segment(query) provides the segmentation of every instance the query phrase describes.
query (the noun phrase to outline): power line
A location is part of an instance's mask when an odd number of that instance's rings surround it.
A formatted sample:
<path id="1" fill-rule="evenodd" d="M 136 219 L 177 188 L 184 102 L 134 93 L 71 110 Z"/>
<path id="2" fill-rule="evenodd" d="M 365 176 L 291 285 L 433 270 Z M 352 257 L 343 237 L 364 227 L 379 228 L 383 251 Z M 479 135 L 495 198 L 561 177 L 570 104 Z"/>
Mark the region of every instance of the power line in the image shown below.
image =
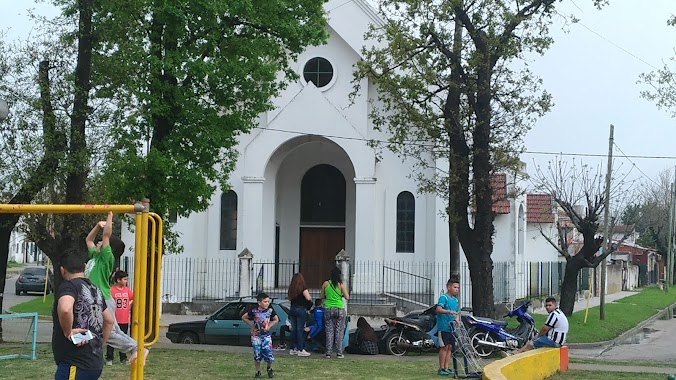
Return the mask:
<path id="1" fill-rule="evenodd" d="M 660 186 L 660 184 L 658 183 L 649 176 L 634 163 L 630 158 L 630 157 L 625 154 L 619 146 L 615 143 L 612 144 L 619 150 L 619 151 L 622 155 L 624 157 L 628 159 L 628 160 L 639 172 L 643 174 L 643 176 L 647 178 L 648 180 L 657 185 Z"/>
<path id="2" fill-rule="evenodd" d="M 607 154 L 595 153 L 581 153 L 559 152 L 531 151 L 527 151 L 522 153 L 523 154 L 548 155 L 570 156 L 583 157 L 607 157 Z M 663 159 L 676 160 L 676 156 L 661 156 L 639 155 L 627 155 L 623 157 L 629 158 L 642 159 Z"/>
<path id="3" fill-rule="evenodd" d="M 646 61 L 637 55 L 628 50 L 616 43 L 597 32 L 579 21 L 579 18 L 576 17 L 577 20 L 573 21 L 568 19 L 568 17 L 564 15 L 557 10 L 553 10 L 558 14 L 565 19 L 573 24 L 577 24 L 581 26 L 586 29 L 593 34 L 610 44 L 632 57 L 636 59 L 650 67 L 656 70 L 660 69 Z M 581 10 L 575 3 L 571 0 L 574 6 Z"/>
<path id="4" fill-rule="evenodd" d="M 272 131 L 297 135 L 298 136 L 314 136 L 344 140 L 370 142 L 384 144 L 390 144 L 391 141 L 375 139 L 368 139 L 360 137 L 354 137 L 334 135 L 324 134 L 310 134 L 303 132 L 275 128 L 257 127 L 253 128 L 265 131 Z M 520 154 L 541 155 L 562 156 L 585 157 L 607 157 L 607 154 L 595 153 L 556 152 L 538 151 L 525 151 Z M 625 158 L 646 159 L 665 159 L 676 160 L 676 156 L 661 156 L 639 155 L 624 155 Z M 400 142 L 405 144 L 431 147 L 432 143 L 411 140 L 405 141 Z"/>

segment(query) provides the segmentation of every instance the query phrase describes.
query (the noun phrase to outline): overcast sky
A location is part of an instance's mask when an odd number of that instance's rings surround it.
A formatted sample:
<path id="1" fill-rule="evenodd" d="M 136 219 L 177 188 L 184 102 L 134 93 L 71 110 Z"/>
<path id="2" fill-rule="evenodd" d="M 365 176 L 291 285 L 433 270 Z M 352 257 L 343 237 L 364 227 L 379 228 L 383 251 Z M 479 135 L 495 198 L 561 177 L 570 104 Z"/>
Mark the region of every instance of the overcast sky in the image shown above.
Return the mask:
<path id="1" fill-rule="evenodd" d="M 615 124 L 615 143 L 628 155 L 675 156 L 676 122 L 664 111 L 640 97 L 640 91 L 647 89 L 646 85 L 637 83 L 640 74 L 652 71 L 673 57 L 676 44 L 676 27 L 667 26 L 668 17 L 676 12 L 676 0 L 656 0 L 644 1 L 612 0 L 610 5 L 599 11 L 594 8 L 591 0 L 564 0 L 558 11 L 564 15 L 575 15 L 581 22 L 565 27 L 561 16 L 551 30 L 556 42 L 543 57 L 537 57 L 530 63 L 533 70 L 543 78 L 545 87 L 554 97 L 555 106 L 551 112 L 539 121 L 525 139 L 527 149 L 532 152 L 552 152 L 598 154 L 605 155 L 608 149 L 609 124 Z M 10 28 L 8 38 L 25 37 L 32 26 L 26 17 L 26 8 L 31 6 L 31 1 L 0 0 L 2 15 L 0 29 Z M 619 157 L 621 153 L 615 149 L 617 167 L 621 164 L 624 174 L 631 169 L 630 178 L 642 178 L 641 170 L 653 179 L 658 172 L 676 165 L 676 159 L 660 159 L 632 158 L 636 168 L 626 159 Z M 532 168 L 536 164 L 545 164 L 554 157 L 541 154 L 526 154 L 521 158 Z M 40 14 L 55 14 L 54 8 L 41 4 L 36 6 Z M 604 158 L 580 158 L 587 163 L 606 166 Z"/>

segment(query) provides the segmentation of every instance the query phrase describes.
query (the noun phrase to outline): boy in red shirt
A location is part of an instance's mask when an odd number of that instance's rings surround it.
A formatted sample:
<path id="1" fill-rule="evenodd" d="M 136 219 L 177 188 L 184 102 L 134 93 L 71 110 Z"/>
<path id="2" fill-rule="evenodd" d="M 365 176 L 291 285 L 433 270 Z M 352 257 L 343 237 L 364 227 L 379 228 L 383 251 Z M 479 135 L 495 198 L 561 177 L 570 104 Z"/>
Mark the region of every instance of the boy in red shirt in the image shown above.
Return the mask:
<path id="1" fill-rule="evenodd" d="M 119 270 L 113 275 L 114 286 L 111 287 L 111 294 L 116 303 L 115 316 L 121 330 L 126 334 L 128 334 L 131 313 L 131 309 L 134 295 L 132 290 L 127 286 L 128 282 L 128 275 L 125 271 Z M 106 363 L 108 365 L 113 365 L 114 351 L 113 347 L 107 346 Z M 124 352 L 119 352 L 120 359 L 121 363 L 127 364 L 127 356 Z"/>

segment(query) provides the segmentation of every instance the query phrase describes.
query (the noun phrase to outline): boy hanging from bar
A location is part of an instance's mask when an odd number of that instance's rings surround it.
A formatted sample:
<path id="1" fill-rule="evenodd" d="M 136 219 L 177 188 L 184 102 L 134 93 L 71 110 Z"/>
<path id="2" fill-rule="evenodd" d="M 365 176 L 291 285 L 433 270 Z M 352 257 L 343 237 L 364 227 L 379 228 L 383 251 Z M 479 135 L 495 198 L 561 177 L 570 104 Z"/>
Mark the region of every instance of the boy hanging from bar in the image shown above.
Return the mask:
<path id="1" fill-rule="evenodd" d="M 101 289 L 107 306 L 111 310 L 115 310 L 116 305 L 111 293 L 111 285 L 109 280 L 113 272 L 115 259 L 111 246 L 111 239 L 113 228 L 113 213 L 109 211 L 106 221 L 101 221 L 96 224 L 89 233 L 86 238 L 86 242 L 89 253 L 89 261 L 86 268 L 85 273 L 87 277 L 93 283 Z M 109 340 L 106 344 L 122 352 L 130 355 L 129 362 L 132 363 L 136 360 L 138 352 L 138 345 L 136 341 L 128 335 L 122 332 L 118 324 L 116 319 Z M 94 243 L 100 229 L 103 231 L 101 241 Z M 146 347 L 145 352 L 145 361 L 148 357 L 149 351 Z M 124 243 L 119 241 L 122 245 L 122 251 L 124 250 Z M 121 256 L 122 252 L 118 252 Z"/>

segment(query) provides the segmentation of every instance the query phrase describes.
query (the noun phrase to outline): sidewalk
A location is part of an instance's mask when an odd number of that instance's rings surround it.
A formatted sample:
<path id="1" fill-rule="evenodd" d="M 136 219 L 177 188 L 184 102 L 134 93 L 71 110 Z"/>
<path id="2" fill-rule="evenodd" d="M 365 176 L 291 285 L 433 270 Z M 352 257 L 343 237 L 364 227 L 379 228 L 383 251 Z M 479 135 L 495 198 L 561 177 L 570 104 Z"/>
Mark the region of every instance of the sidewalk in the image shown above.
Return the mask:
<path id="1" fill-rule="evenodd" d="M 676 368 L 658 367 L 631 366 L 608 364 L 575 363 L 569 363 L 569 369 L 575 370 L 592 371 L 615 372 L 640 373 L 653 373 L 672 374 L 676 374 Z"/>
<path id="2" fill-rule="evenodd" d="M 590 308 L 600 305 L 600 297 L 590 297 L 589 300 L 585 299 L 581 299 L 575 302 L 574 307 L 574 312 L 582 311 L 586 309 L 588 304 Z M 619 299 L 638 294 L 638 292 L 628 291 L 622 291 L 615 293 L 605 295 L 605 303 L 611 303 Z M 545 315 L 548 314 L 544 307 L 532 310 L 534 314 L 541 314 Z"/>

